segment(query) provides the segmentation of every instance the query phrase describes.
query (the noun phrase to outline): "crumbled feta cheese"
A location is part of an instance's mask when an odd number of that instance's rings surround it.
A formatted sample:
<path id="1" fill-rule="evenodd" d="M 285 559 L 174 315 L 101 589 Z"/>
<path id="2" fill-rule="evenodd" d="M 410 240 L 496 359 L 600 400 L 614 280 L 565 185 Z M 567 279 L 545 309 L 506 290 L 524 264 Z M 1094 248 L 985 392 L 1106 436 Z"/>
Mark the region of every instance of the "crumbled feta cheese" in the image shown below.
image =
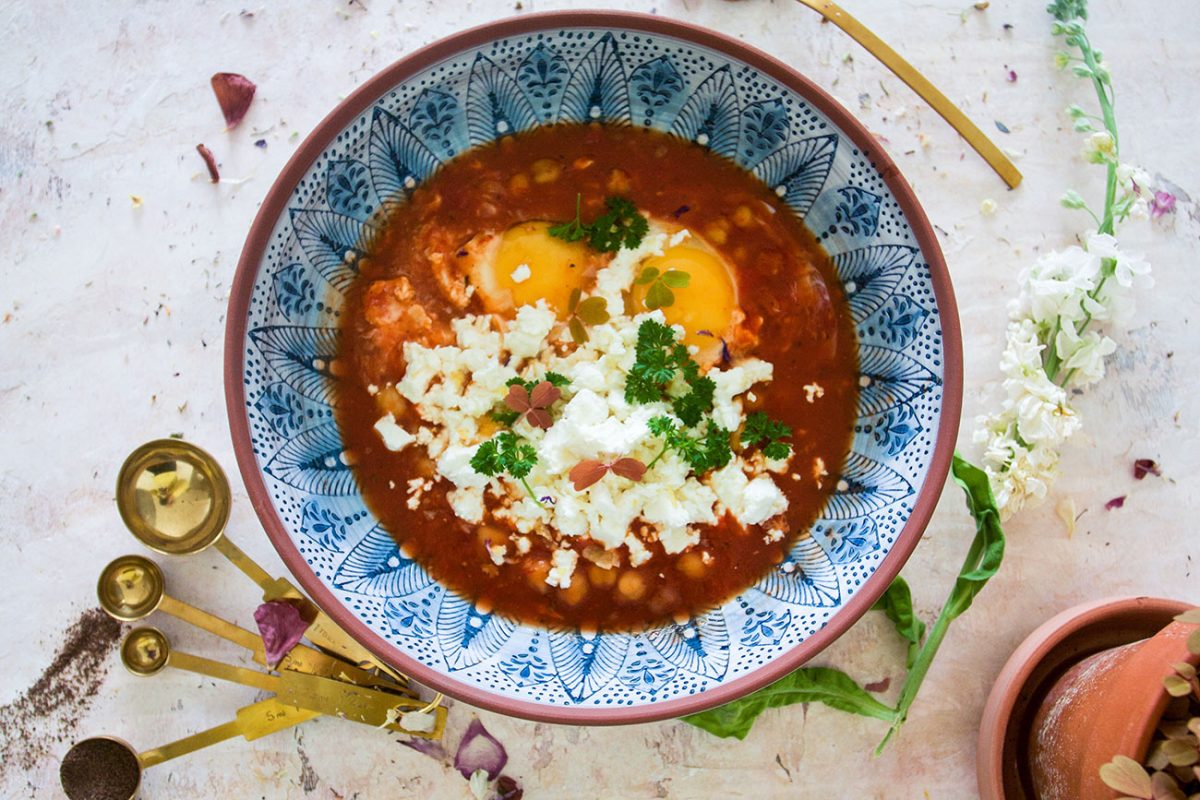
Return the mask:
<path id="1" fill-rule="evenodd" d="M 565 589 L 570 587 L 572 577 L 579 557 L 575 550 L 567 548 L 559 548 L 552 554 L 552 566 L 545 580 L 547 584 Z"/>
<path id="2" fill-rule="evenodd" d="M 678 245 L 691 236 L 691 231 L 685 228 L 673 234 L 668 241 L 668 246 L 672 247 Z"/>
<path id="3" fill-rule="evenodd" d="M 469 486 L 452 490 L 447 493 L 447 499 L 456 516 L 468 522 L 479 523 L 483 521 L 484 507 L 483 488 L 475 486 Z"/>
<path id="4" fill-rule="evenodd" d="M 781 529 L 775 528 L 771 528 L 763 537 L 764 543 L 768 544 L 782 540 L 784 533 Z"/>
<path id="5" fill-rule="evenodd" d="M 518 537 L 515 542 L 516 548 L 518 553 L 523 555 L 528 553 L 531 548 L 531 540 L 526 536 Z"/>
<path id="6" fill-rule="evenodd" d="M 542 348 L 543 342 L 556 322 L 555 313 L 547 307 L 544 301 L 539 301 L 537 306 L 522 306 L 517 312 L 515 320 L 510 324 L 510 328 L 504 338 L 504 345 L 511 354 L 511 364 L 537 355 Z"/>
<path id="7" fill-rule="evenodd" d="M 631 533 L 626 536 L 625 543 L 629 553 L 629 562 L 632 567 L 637 567 L 643 564 L 650 559 L 652 555 L 639 538 Z"/>
<path id="8" fill-rule="evenodd" d="M 698 543 L 700 538 L 699 532 L 691 528 L 685 527 L 664 527 L 659 534 L 659 541 L 667 554 L 674 554 L 679 553 Z"/>
<path id="9" fill-rule="evenodd" d="M 824 460 L 819 456 L 814 459 L 812 470 L 813 477 L 819 489 L 822 487 L 822 478 L 828 476 L 828 474 Z"/>
<path id="10" fill-rule="evenodd" d="M 490 558 L 493 563 L 498 566 L 502 565 L 507 554 L 507 548 L 503 543 L 494 545 L 488 545 L 487 550 Z"/>
<path id="11" fill-rule="evenodd" d="M 510 273 L 510 278 L 514 283 L 519 284 L 528 280 L 531 276 L 531 270 L 528 264 L 522 263 Z"/>
<path id="12" fill-rule="evenodd" d="M 754 384 L 771 380 L 773 376 L 773 365 L 760 359 L 752 358 L 741 362 L 736 366 L 726 370 L 713 369 L 707 374 L 715 382 L 713 418 L 717 424 L 729 430 L 736 430 L 742 422 L 742 403 L 736 397 L 748 391 Z"/>
<path id="13" fill-rule="evenodd" d="M 818 398 L 824 397 L 824 388 L 815 382 L 802 386 L 805 393 L 806 401 L 811 404 Z"/>
<path id="14" fill-rule="evenodd" d="M 423 494 L 432 487 L 432 481 L 417 477 L 407 481 L 407 493 L 408 497 L 406 503 L 407 507 L 411 510 L 415 510 L 419 507 Z"/>
<path id="15" fill-rule="evenodd" d="M 393 414 L 387 413 L 377 421 L 374 427 L 381 437 L 385 447 L 391 451 L 400 451 L 413 442 L 416 438 L 397 423 Z"/>
<path id="16" fill-rule="evenodd" d="M 369 395 L 373 396 L 377 395 L 379 391 L 379 387 L 374 384 L 370 384 L 366 387 Z"/>
<path id="17" fill-rule="evenodd" d="M 725 508 L 743 525 L 752 525 L 760 523 L 786 510 L 788 506 L 787 499 L 768 475 L 761 475 L 751 480 L 746 477 L 739 462 L 735 460 L 723 468 L 712 473 L 709 477 L 709 484 Z"/>
<path id="18" fill-rule="evenodd" d="M 446 448 L 438 460 L 437 465 L 438 472 L 457 487 L 482 487 L 488 483 L 489 477 L 475 471 L 469 463 L 477 448 L 471 446 L 453 445 Z"/>

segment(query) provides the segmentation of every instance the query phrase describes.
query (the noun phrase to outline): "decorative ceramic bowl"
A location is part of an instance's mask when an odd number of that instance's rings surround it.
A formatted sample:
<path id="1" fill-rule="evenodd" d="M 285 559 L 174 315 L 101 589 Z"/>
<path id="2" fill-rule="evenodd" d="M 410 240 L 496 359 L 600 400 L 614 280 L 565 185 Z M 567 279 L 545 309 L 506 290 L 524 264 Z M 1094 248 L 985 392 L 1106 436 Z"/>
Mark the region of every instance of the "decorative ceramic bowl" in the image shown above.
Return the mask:
<path id="1" fill-rule="evenodd" d="M 718 34 L 656 17 L 620 13 L 558 12 L 506 20 L 459 34 L 410 55 L 367 82 L 317 126 L 273 185 L 251 229 L 233 286 L 226 342 L 226 391 L 233 439 L 245 485 L 273 543 L 303 587 L 331 617 L 381 657 L 425 684 L 478 706 L 532 719 L 589 724 L 643 721 L 692 713 L 733 699 L 785 675 L 821 650 L 864 613 L 902 567 L 933 511 L 949 466 L 961 405 L 960 335 L 950 281 L 929 224 L 897 169 L 868 132 L 819 88 L 775 59 Z M 657 128 L 698 143 L 743 165 L 778 192 L 818 237 L 836 264 L 858 332 L 861 391 L 851 453 L 819 520 L 776 569 L 738 597 L 694 619 L 636 635 L 536 629 L 472 607 L 403 556 L 363 503 L 333 418 L 339 383 L 333 371 L 343 293 L 355 277 L 352 257 L 369 245 L 383 198 L 410 192 L 446 160 L 496 137 L 555 122 L 591 120 Z"/>

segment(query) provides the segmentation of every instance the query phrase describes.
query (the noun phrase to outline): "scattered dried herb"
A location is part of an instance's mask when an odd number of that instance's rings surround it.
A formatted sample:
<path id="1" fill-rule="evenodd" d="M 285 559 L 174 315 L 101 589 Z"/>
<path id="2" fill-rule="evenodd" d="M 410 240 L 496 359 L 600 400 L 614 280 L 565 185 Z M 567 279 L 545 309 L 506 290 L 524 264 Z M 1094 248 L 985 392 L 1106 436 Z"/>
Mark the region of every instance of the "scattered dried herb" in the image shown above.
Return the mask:
<path id="1" fill-rule="evenodd" d="M 1148 475 L 1153 475 L 1160 478 L 1162 474 L 1161 468 L 1155 460 L 1149 459 L 1136 459 L 1133 465 L 1133 477 L 1137 480 L 1142 480 Z"/>
<path id="2" fill-rule="evenodd" d="M 791 445 L 782 440 L 791 436 L 792 432 L 790 427 L 781 422 L 770 419 L 764 412 L 754 412 L 747 417 L 740 439 L 743 449 L 762 443 L 761 450 L 768 459 L 775 460 L 787 459 L 791 451 Z"/>
<path id="3" fill-rule="evenodd" d="M 214 155 L 208 147 L 201 143 L 196 146 L 196 149 L 202 158 L 208 171 L 211 183 L 219 183 L 220 177 L 217 163 Z"/>
<path id="4" fill-rule="evenodd" d="M 1111 499 L 1105 503 L 1105 509 L 1109 511 L 1122 508 L 1124 506 L 1127 496 L 1123 495 L 1122 496 L 1118 496 Z"/>
<path id="5" fill-rule="evenodd" d="M 594 296 L 581 301 L 582 293 L 580 288 L 575 288 L 570 295 L 568 306 L 568 328 L 573 340 L 578 344 L 588 341 L 589 337 L 586 326 L 603 324 L 610 319 L 606 300 L 602 297 Z"/>
<path id="6" fill-rule="evenodd" d="M 581 217 L 581 195 L 577 194 L 576 213 L 573 220 L 552 226 L 548 229 L 549 235 L 571 242 L 586 240 L 589 247 L 598 252 L 616 252 L 623 248 L 630 249 L 637 247 L 649 231 L 648 220 L 639 213 L 635 205 L 627 199 L 619 197 L 610 197 L 605 200 L 607 211 L 591 223 L 583 223 Z"/>
<path id="7" fill-rule="evenodd" d="M 70 800 L 127 800 L 134 795 L 140 781 L 141 771 L 137 756 L 121 743 L 109 738 L 97 737 L 80 742 L 69 750 L 60 767 L 60 781 L 64 792 Z"/>
<path id="8" fill-rule="evenodd" d="M 244 76 L 232 73 L 215 73 L 211 79 L 211 85 L 222 112 L 228 129 L 236 127 L 246 115 L 256 90 L 256 85 Z"/>
<path id="9" fill-rule="evenodd" d="M 594 460 L 586 460 L 582 461 L 572 468 L 568 475 L 573 484 L 576 491 L 582 491 L 599 481 L 606 474 L 610 471 L 619 476 L 635 482 L 641 482 L 648 467 L 640 460 L 629 457 L 625 457 L 609 462 Z"/>
<path id="10" fill-rule="evenodd" d="M 688 288 L 690 281 L 690 276 L 689 272 L 674 269 L 663 272 L 654 267 L 646 267 L 634 282 L 638 285 L 649 285 L 644 301 L 647 309 L 652 310 L 673 305 L 675 301 L 674 289 Z"/>

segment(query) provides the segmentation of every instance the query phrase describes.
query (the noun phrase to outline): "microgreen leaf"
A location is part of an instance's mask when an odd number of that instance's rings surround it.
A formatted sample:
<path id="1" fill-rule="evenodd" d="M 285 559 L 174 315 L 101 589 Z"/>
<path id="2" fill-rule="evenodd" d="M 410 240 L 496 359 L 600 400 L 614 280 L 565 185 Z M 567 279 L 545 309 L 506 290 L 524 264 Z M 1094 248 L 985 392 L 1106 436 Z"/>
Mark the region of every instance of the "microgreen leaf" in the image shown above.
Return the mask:
<path id="1" fill-rule="evenodd" d="M 690 273 L 679 270 L 669 270 L 662 275 L 661 282 L 667 286 L 674 289 L 687 288 L 690 283 Z"/>
<path id="2" fill-rule="evenodd" d="M 583 324 L 578 317 L 572 317 L 568 324 L 568 328 L 573 340 L 578 344 L 583 344 L 589 340 L 589 336 Z"/>
<path id="3" fill-rule="evenodd" d="M 635 482 L 640 482 L 648 468 L 640 460 L 629 457 L 623 457 L 611 462 L 604 462 L 597 460 L 585 460 L 580 462 L 568 472 L 568 477 L 571 481 L 576 491 L 582 491 L 602 479 L 605 474 L 610 471 L 619 476 Z"/>
<path id="4" fill-rule="evenodd" d="M 637 278 L 635 282 L 638 285 L 645 285 L 654 281 L 660 274 L 658 269 L 653 267 L 646 267 Z"/>
<path id="5" fill-rule="evenodd" d="M 909 642 L 906 667 L 911 668 L 926 632 L 926 625 L 916 615 L 914 611 L 909 586 L 902 577 L 897 576 L 873 606 L 871 610 L 882 610 L 895 626 L 898 633 Z"/>
<path id="6" fill-rule="evenodd" d="M 576 310 L 582 296 L 582 288 L 576 287 L 570 293 L 568 305 L 568 312 L 573 314 Z"/>
<path id="7" fill-rule="evenodd" d="M 587 234 L 587 227 L 581 222 L 581 194 L 577 194 L 576 210 L 574 219 L 568 222 L 552 226 L 548 230 L 549 235 L 571 242 L 581 241 Z"/>
<path id="8" fill-rule="evenodd" d="M 589 325 L 596 325 L 606 323 L 610 318 L 606 301 L 603 297 L 593 296 L 579 303 L 574 314 L 583 322 Z"/>
<path id="9" fill-rule="evenodd" d="M 674 293 L 661 281 L 655 281 L 650 287 L 645 297 L 645 307 L 650 310 L 672 306 L 675 300 Z"/>
<path id="10" fill-rule="evenodd" d="M 735 701 L 710 710 L 682 717 L 683 721 L 723 738 L 732 737 L 744 740 L 755 720 L 765 709 L 802 703 L 821 702 L 833 708 L 891 722 L 895 715 L 894 710 L 873 697 L 843 672 L 831 668 L 809 667 L 793 672 L 771 685 Z"/>

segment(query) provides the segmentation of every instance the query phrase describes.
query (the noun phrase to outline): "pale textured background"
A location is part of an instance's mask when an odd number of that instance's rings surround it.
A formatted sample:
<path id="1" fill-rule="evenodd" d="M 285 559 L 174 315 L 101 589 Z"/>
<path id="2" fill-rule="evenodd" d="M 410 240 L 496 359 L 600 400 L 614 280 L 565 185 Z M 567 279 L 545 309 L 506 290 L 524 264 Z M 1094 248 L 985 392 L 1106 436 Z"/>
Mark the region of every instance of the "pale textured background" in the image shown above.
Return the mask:
<path id="1" fill-rule="evenodd" d="M 343 95 L 404 53 L 464 27 L 517 13 L 512 2 L 322 2 L 249 5 L 232 2 L 0 2 L 0 535 L 7 591 L 0 598 L 0 704 L 10 702 L 35 681 L 61 642 L 61 631 L 92 605 L 97 571 L 110 557 L 139 549 L 122 528 L 111 499 L 116 468 L 138 442 L 177 431 L 212 451 L 235 473 L 222 396 L 222 337 L 227 296 L 241 244 L 262 196 L 299 141 Z M 1124 241 L 1149 255 L 1157 278 L 1104 383 L 1077 401 L 1086 426 L 1065 456 L 1065 472 L 1049 503 L 1009 524 L 1009 555 L 1000 575 L 952 630 L 900 740 L 872 759 L 883 725 L 814 706 L 766 713 L 746 741 L 719 740 L 679 722 L 586 730 L 480 715 L 507 748 L 528 797 L 727 797 L 973 798 L 975 733 L 988 688 L 1012 648 L 1043 619 L 1076 602 L 1113 594 L 1145 593 L 1200 600 L 1196 439 L 1200 345 L 1190 318 L 1199 286 L 1197 209 L 1182 196 L 1178 215 L 1127 229 Z M 1102 173 L 1081 163 L 1060 110 L 1071 102 L 1093 102 L 1083 83 L 1054 70 L 1044 2 L 995 0 L 982 12 L 968 0 L 846 0 L 846 6 L 920 68 L 1017 158 L 1026 183 L 1011 193 L 926 106 L 835 28 L 787 0 L 661 0 L 611 4 L 696 22 L 739 37 L 794 65 L 829 90 L 885 141 L 939 231 L 961 306 L 966 352 L 966 399 L 960 444 L 970 452 L 971 420 L 994 404 L 1006 307 L 1018 270 L 1040 251 L 1070 243 L 1084 220 L 1055 201 L 1071 185 L 1096 198 Z M 252 744 L 228 743 L 147 773 L 145 797 L 465 798 L 468 790 L 458 774 L 370 729 L 326 719 Z M 1200 5 L 1188 0 L 1093 2 L 1091 34 L 1113 66 L 1126 157 L 1191 194 L 1200 193 L 1195 121 L 1200 102 Z M 130 677 L 110 658 L 108 677 L 75 735 L 110 732 L 146 748 L 228 719 L 254 693 L 174 671 L 147 681 Z M 952 580 L 972 531 L 957 491 L 950 488 L 906 570 L 920 611 L 932 617 Z M 178 596 L 247 625 L 257 598 L 253 587 L 213 553 L 165 563 L 169 586 Z M 870 615 L 815 661 L 839 666 L 867 682 L 892 677 L 891 698 L 901 679 L 902 647 L 879 615 Z M 246 122 L 226 134 L 207 80 L 215 71 L 243 72 L 260 87 Z M 236 496 L 230 534 L 269 569 L 283 571 L 233 473 Z M 7 765 L 0 796 L 55 797 L 62 744 L 29 775 Z M 183 647 L 233 660 L 238 652 L 168 619 L 156 621 Z M 233 183 L 209 185 L 194 146 L 210 145 Z M 1134 457 L 1158 458 L 1170 480 L 1131 481 L 1129 466 Z M 1052 510 L 1067 495 L 1084 514 L 1072 539 Z M 446 742 L 452 748 L 473 711 L 458 704 Z M 581 6 L 585 3 L 523 0 L 523 11 Z M 1129 493 L 1124 510 L 1105 512 L 1105 500 Z M 986 197 L 999 204 L 994 216 L 979 213 Z"/>

